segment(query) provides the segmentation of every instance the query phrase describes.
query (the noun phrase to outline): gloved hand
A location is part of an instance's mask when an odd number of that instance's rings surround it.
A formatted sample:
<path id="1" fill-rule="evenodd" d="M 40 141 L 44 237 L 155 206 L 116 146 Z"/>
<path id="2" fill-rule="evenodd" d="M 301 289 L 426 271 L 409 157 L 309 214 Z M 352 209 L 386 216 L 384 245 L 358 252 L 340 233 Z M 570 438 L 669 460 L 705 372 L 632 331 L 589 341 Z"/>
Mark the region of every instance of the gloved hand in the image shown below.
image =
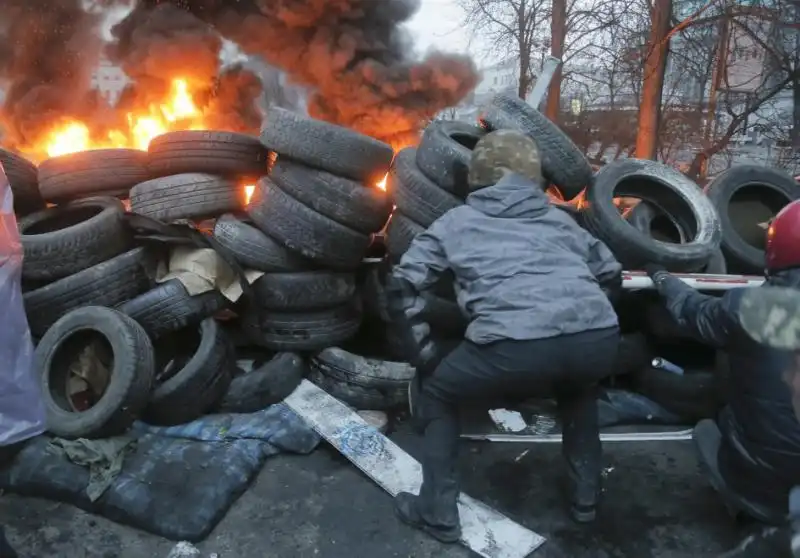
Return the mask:
<path id="1" fill-rule="evenodd" d="M 400 278 L 389 276 L 386 284 L 387 309 L 393 325 L 394 332 L 399 338 L 405 353 L 410 363 L 422 374 L 430 373 L 437 366 L 440 359 L 440 352 L 436 344 L 431 338 L 431 332 L 429 324 L 415 317 L 409 318 L 409 311 L 422 302 L 419 294 L 410 283 Z"/>
<path id="2" fill-rule="evenodd" d="M 644 266 L 644 270 L 653 281 L 657 288 L 663 280 L 670 275 L 670 274 L 665 267 L 659 264 L 647 264 Z"/>
<path id="3" fill-rule="evenodd" d="M 612 303 L 612 304 L 616 304 L 622 290 L 623 281 L 621 272 L 612 278 L 612 279 L 605 281 L 600 286 L 603 291 Z"/>

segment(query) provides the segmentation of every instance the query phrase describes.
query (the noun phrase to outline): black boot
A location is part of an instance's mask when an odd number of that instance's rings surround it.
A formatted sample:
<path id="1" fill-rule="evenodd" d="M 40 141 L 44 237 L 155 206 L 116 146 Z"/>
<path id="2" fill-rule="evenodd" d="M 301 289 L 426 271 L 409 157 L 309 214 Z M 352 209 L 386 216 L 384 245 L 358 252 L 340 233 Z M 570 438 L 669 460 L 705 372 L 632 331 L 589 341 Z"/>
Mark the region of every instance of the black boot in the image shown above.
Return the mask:
<path id="1" fill-rule="evenodd" d="M 602 466 L 602 449 L 599 435 L 599 431 L 596 390 L 593 388 L 583 391 L 559 395 L 557 399 L 562 426 L 563 439 L 562 444 L 562 453 L 567 464 L 566 493 L 570 506 L 570 515 L 577 523 L 589 523 L 594 521 L 601 488 Z"/>
<path id="2" fill-rule="evenodd" d="M 402 492 L 395 497 L 395 510 L 397 515 L 404 523 L 421 530 L 432 536 L 441 542 L 449 544 L 455 543 L 459 541 L 461 536 L 461 529 L 458 523 L 454 526 L 440 526 L 429 524 L 421 515 L 419 511 L 419 497 L 410 493 Z"/>
<path id="3" fill-rule="evenodd" d="M 0 558 L 18 558 L 18 555 L 10 545 L 5 535 L 4 530 L 2 526 L 0 526 Z"/>

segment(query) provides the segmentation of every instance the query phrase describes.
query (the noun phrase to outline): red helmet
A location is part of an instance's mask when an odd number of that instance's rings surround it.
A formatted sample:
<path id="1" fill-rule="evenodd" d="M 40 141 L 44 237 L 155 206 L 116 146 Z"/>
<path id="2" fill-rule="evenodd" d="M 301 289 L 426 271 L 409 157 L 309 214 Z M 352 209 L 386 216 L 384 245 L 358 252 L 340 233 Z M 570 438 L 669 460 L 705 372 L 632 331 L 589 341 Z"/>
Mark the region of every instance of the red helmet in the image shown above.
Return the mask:
<path id="1" fill-rule="evenodd" d="M 800 199 L 787 204 L 774 218 L 767 229 L 766 256 L 766 271 L 777 271 L 800 266 Z"/>

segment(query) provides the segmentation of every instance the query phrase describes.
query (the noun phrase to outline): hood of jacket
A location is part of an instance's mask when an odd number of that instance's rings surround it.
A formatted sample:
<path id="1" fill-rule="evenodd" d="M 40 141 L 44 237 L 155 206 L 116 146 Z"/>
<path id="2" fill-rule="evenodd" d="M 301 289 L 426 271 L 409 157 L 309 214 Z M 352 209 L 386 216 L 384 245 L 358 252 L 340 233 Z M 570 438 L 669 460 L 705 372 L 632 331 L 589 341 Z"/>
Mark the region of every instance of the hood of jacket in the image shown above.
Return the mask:
<path id="1" fill-rule="evenodd" d="M 499 218 L 530 218 L 539 216 L 547 212 L 550 205 L 550 200 L 541 185 L 518 174 L 509 172 L 494 185 L 480 189 L 470 194 L 466 200 L 467 205 L 486 215 Z"/>

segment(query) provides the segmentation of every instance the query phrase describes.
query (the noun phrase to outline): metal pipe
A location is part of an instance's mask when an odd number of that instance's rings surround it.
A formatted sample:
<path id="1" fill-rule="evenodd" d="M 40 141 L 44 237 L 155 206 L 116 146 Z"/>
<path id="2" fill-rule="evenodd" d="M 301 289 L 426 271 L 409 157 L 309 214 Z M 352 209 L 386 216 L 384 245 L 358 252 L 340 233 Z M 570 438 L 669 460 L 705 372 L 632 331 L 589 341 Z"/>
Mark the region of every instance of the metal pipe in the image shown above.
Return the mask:
<path id="1" fill-rule="evenodd" d="M 657 441 L 683 441 L 692 440 L 692 428 L 680 430 L 655 432 L 601 433 L 601 440 L 605 442 L 634 442 Z M 534 434 L 462 434 L 460 438 L 478 441 L 503 442 L 534 443 L 559 443 L 563 440 L 561 434 L 538 435 Z"/>
<path id="2" fill-rule="evenodd" d="M 532 90 L 527 96 L 526 101 L 529 105 L 538 110 L 545 96 L 551 82 L 556 72 L 562 63 L 561 60 L 552 56 L 548 56 L 544 62 L 539 76 Z"/>

